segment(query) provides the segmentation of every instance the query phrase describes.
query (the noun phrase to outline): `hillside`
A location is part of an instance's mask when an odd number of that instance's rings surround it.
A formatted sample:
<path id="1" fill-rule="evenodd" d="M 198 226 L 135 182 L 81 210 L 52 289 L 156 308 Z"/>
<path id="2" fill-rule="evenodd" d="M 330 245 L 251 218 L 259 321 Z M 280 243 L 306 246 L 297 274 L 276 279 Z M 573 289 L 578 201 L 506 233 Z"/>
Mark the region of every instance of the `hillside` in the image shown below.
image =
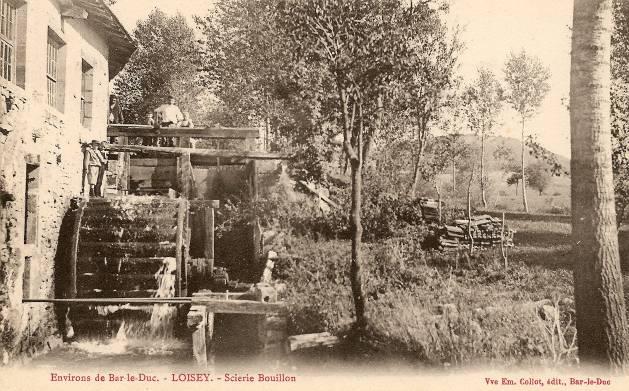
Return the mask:
<path id="1" fill-rule="evenodd" d="M 499 136 L 491 136 L 486 139 L 485 144 L 485 159 L 488 171 L 500 171 L 500 164 L 494 160 L 494 153 L 499 146 L 504 145 L 513 151 L 513 156 L 516 161 L 520 163 L 521 155 L 521 141 L 515 138 Z M 564 170 L 569 172 L 570 168 L 570 159 L 567 157 L 553 153 L 547 150 L 551 155 L 555 157 L 562 166 Z M 468 135 L 464 135 L 463 138 L 467 144 L 476 149 L 476 148 L 480 149 L 480 142 L 479 138 L 470 134 Z M 524 157 L 529 164 L 538 159 L 530 155 Z M 528 147 L 526 147 L 526 151 L 529 151 Z"/>

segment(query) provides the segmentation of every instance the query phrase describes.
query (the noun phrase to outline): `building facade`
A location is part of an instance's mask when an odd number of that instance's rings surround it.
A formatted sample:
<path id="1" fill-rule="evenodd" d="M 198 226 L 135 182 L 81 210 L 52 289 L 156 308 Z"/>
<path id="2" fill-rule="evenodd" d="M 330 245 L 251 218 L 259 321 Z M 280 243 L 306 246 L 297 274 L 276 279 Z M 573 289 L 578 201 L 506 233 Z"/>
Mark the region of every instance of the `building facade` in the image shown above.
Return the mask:
<path id="1" fill-rule="evenodd" d="M 60 341 L 57 325 L 58 321 L 52 304 L 22 304 L 22 298 L 49 298 L 55 296 L 55 260 L 61 225 L 72 198 L 82 194 L 83 144 L 93 139 L 106 140 L 109 100 L 109 81 L 120 71 L 135 49 L 133 40 L 102 0 L 0 0 L 0 363 L 7 364 L 16 358 L 35 354 Z"/>

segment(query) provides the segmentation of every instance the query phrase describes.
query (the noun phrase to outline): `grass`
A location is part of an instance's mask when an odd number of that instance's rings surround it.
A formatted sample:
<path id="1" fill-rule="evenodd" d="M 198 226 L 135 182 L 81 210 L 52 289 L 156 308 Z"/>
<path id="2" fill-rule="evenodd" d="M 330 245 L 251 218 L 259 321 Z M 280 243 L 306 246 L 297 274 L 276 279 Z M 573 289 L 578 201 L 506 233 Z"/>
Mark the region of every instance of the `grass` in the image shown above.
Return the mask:
<path id="1" fill-rule="evenodd" d="M 570 214 L 570 177 L 552 177 L 549 185 L 542 194 L 532 188 L 527 188 L 527 201 L 531 213 Z M 506 185 L 506 175 L 498 172 L 491 172 L 487 174 L 488 180 L 486 194 L 489 209 L 509 211 L 523 211 L 521 187 L 516 194 L 515 187 Z M 450 205 L 464 206 L 466 202 L 467 183 L 459 183 L 456 194 L 452 195 L 449 175 L 441 175 L 440 182 L 445 190 L 444 199 Z M 480 192 L 479 185 L 475 184 L 472 189 L 475 206 L 480 208 Z M 435 197 L 434 191 L 430 189 L 426 196 Z"/>
<path id="2" fill-rule="evenodd" d="M 316 241 L 306 238 L 290 238 L 284 257 L 276 264 L 275 277 L 288 283 L 286 297 L 290 307 L 289 334 L 328 331 L 357 338 L 348 338 L 349 350 L 362 361 L 386 358 L 413 366 L 446 367 L 466 367 L 481 365 L 501 367 L 553 365 L 571 365 L 575 363 L 573 312 L 572 273 L 565 267 L 569 265 L 569 224 L 549 222 L 517 221 L 511 225 L 517 230 L 516 239 L 517 247 L 510 252 L 510 266 L 505 270 L 497 251 L 491 250 L 468 257 L 463 253 L 422 252 L 414 235 L 364 244 L 363 271 L 369 326 L 366 332 L 358 336 L 352 334 L 353 309 L 348 273 L 349 241 Z"/>

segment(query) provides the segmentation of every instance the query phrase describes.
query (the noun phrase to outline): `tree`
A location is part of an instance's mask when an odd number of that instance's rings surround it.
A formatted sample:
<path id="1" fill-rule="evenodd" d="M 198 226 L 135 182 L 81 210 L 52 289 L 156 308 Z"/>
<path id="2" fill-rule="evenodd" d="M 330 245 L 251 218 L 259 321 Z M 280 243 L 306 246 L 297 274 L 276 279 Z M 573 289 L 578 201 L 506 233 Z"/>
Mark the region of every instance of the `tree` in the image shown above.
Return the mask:
<path id="1" fill-rule="evenodd" d="M 613 0 L 613 7 L 614 27 L 612 37 L 612 51 L 611 64 L 612 84 L 611 99 L 613 150 L 612 158 L 614 177 L 617 220 L 618 225 L 622 224 L 629 216 L 629 92 L 629 2 L 621 0 Z"/>
<path id="2" fill-rule="evenodd" d="M 136 122 L 143 122 L 147 113 L 151 113 L 157 107 L 171 94 L 176 97 L 182 110 L 189 111 L 195 122 L 201 122 L 207 110 L 205 102 L 200 101 L 206 90 L 198 84 L 200 58 L 193 30 L 182 15 L 169 16 L 155 8 L 146 19 L 138 22 L 133 34 L 138 46 L 127 65 L 114 81 L 114 90 L 118 96 L 126 118 Z"/>
<path id="3" fill-rule="evenodd" d="M 612 0 L 575 0 L 573 16 L 570 103 L 571 133 L 571 176 L 572 236 L 575 261 L 574 274 L 579 356 L 582 363 L 621 369 L 626 366 L 629 348 L 627 342 L 627 323 L 619 259 L 613 186 L 610 108 L 610 67 L 612 16 Z"/>
<path id="4" fill-rule="evenodd" d="M 522 177 L 526 179 L 525 170 L 525 123 L 536 114 L 550 88 L 548 81 L 550 77 L 550 71 L 541 62 L 538 58 L 529 56 L 523 49 L 518 55 L 511 53 L 505 64 L 505 80 L 508 88 L 506 100 L 519 115 L 522 127 L 522 156 L 521 165 Z M 523 205 L 525 212 L 529 213 L 526 191 L 526 180 L 522 180 L 522 193 Z"/>
<path id="5" fill-rule="evenodd" d="M 529 135 L 527 138 L 525 143 L 529 150 L 530 155 L 534 156 L 538 160 L 544 162 L 547 166 L 547 171 L 554 176 L 558 177 L 562 175 L 568 176 L 569 174 L 559 162 L 556 155 L 551 152 L 545 148 L 537 141 L 536 137 Z"/>
<path id="6" fill-rule="evenodd" d="M 551 176 L 550 171 L 544 164 L 539 162 L 535 162 L 527 166 L 526 173 L 527 173 L 526 178 L 529 186 L 534 189 L 538 191 L 540 196 L 542 195 L 543 191 L 547 188 L 551 181 Z"/>
<path id="7" fill-rule="evenodd" d="M 480 68 L 476 79 L 473 84 L 467 87 L 465 92 L 464 99 L 469 128 L 480 138 L 480 170 L 479 174 L 480 178 L 481 196 L 483 207 L 487 209 L 486 193 L 485 195 L 486 182 L 484 162 L 485 154 L 485 140 L 487 136 L 491 135 L 495 126 L 501 111 L 503 100 L 503 94 L 501 86 L 493 73 L 488 68 Z"/>
<path id="8" fill-rule="evenodd" d="M 356 325 L 359 330 L 366 326 L 365 301 L 362 284 L 361 257 L 362 223 L 361 218 L 363 168 L 373 139 L 382 125 L 383 98 L 395 78 L 407 64 L 413 49 L 406 37 L 412 34 L 414 13 L 396 0 L 377 1 L 347 2 L 339 0 L 320 0 L 311 2 L 287 1 L 283 3 L 285 30 L 290 36 L 295 47 L 296 62 L 303 65 L 297 71 L 314 69 L 319 74 L 327 74 L 331 82 L 320 86 L 329 89 L 335 99 L 336 109 L 330 113 L 331 119 L 340 124 L 343 136 L 343 150 L 349 162 L 352 181 L 350 219 L 352 246 L 350 268 L 350 278 L 356 314 Z M 420 5 L 426 14 L 430 11 L 428 3 Z M 330 95 L 318 93 L 323 100 Z"/>
<path id="9" fill-rule="evenodd" d="M 515 185 L 515 193 L 517 197 L 519 184 L 522 178 L 521 173 L 522 172 L 513 172 L 508 175 L 508 176 L 506 180 L 506 184 L 509 186 Z"/>
<path id="10" fill-rule="evenodd" d="M 441 107 L 448 104 L 452 97 L 451 91 L 457 87 L 458 80 L 455 73 L 459 54 L 463 46 L 459 40 L 457 31 L 449 37 L 448 31 L 439 14 L 425 6 L 432 2 L 428 1 L 411 8 L 414 19 L 409 38 L 414 45 L 414 49 L 403 69 L 404 75 L 399 85 L 396 102 L 398 109 L 404 111 L 414 124 L 413 128 L 415 133 L 416 144 L 414 154 L 414 167 L 410 193 L 415 194 L 419 183 L 422 159 L 426 146 L 432 123 L 437 117 Z"/>
<path id="11" fill-rule="evenodd" d="M 211 14 L 207 17 L 194 19 L 203 34 L 199 47 L 202 53 L 204 74 L 203 84 L 218 96 L 222 105 L 218 119 L 221 123 L 236 126 L 250 125 L 257 126 L 263 123 L 265 127 L 265 142 L 269 143 L 279 138 L 277 133 L 281 127 L 291 124 L 294 131 L 300 129 L 302 124 L 296 125 L 286 106 L 287 98 L 291 89 L 289 74 L 292 63 L 290 59 L 289 39 L 278 27 L 279 12 L 277 0 L 220 0 L 215 5 Z"/>
<path id="12" fill-rule="evenodd" d="M 469 156 L 469 147 L 463 138 L 462 132 L 465 125 L 465 110 L 460 96 L 456 95 L 449 100 L 447 105 L 443 106 L 438 118 L 438 126 L 446 134 L 443 136 L 442 149 L 445 158 L 448 160 L 451 166 L 451 188 L 453 193 L 456 193 L 456 172 L 457 162 Z"/>

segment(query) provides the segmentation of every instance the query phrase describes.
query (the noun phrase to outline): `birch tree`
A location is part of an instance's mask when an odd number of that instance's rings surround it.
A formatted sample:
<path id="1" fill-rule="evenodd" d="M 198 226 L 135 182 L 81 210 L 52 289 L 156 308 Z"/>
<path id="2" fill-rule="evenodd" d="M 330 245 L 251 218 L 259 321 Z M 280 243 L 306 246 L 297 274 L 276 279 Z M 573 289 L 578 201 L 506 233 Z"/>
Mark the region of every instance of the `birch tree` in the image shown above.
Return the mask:
<path id="1" fill-rule="evenodd" d="M 519 115 L 521 124 L 522 145 L 521 150 L 522 193 L 523 207 L 525 212 L 529 213 L 526 190 L 525 157 L 525 128 L 526 122 L 536 115 L 538 110 L 550 88 L 548 81 L 550 77 L 550 72 L 548 68 L 544 66 L 538 58 L 530 56 L 523 49 L 518 55 L 511 53 L 506 62 L 504 71 L 507 87 L 506 100 Z"/>

